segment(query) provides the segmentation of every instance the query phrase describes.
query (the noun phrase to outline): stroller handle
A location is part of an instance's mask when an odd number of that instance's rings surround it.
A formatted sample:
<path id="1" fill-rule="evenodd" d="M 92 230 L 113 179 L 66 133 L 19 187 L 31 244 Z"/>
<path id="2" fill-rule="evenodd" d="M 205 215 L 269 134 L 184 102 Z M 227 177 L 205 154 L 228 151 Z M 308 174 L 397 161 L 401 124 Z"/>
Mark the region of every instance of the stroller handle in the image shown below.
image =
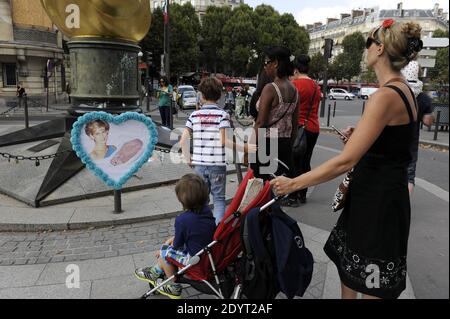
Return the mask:
<path id="1" fill-rule="evenodd" d="M 288 195 L 283 195 L 277 196 L 266 204 L 260 208 L 260 212 L 261 212 L 269 208 L 273 205 L 281 200 L 288 198 L 288 196 L 291 194 L 286 194 Z"/>

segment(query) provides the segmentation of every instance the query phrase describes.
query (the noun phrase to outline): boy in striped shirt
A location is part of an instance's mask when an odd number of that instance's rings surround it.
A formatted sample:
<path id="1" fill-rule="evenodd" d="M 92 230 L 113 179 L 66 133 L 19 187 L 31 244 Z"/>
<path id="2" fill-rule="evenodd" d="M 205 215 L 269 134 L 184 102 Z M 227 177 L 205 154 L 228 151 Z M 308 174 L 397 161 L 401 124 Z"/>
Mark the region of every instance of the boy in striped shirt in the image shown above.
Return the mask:
<path id="1" fill-rule="evenodd" d="M 194 168 L 196 174 L 200 175 L 206 182 L 213 197 L 214 207 L 214 216 L 217 224 L 219 224 L 224 215 L 226 207 L 225 201 L 226 181 L 226 157 L 225 146 L 234 149 L 237 145 L 231 140 L 227 139 L 226 130 L 231 128 L 230 115 L 216 104 L 220 100 L 222 93 L 222 82 L 216 78 L 207 78 L 201 82 L 198 89 L 201 93 L 202 97 L 202 107 L 198 110 L 192 113 L 187 122 L 181 141 L 183 154 L 188 162 L 190 166 Z M 247 152 L 256 150 L 256 146 L 250 146 L 247 143 L 243 148 L 238 146 L 236 147 L 241 151 Z M 193 139 L 193 153 L 191 157 L 188 141 L 192 135 Z"/>

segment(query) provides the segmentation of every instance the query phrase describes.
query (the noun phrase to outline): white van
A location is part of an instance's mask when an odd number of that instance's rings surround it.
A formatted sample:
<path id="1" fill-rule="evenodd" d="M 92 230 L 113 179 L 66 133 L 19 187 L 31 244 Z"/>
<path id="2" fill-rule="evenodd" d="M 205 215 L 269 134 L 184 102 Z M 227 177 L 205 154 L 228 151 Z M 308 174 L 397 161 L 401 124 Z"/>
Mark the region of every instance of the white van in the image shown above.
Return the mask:
<path id="1" fill-rule="evenodd" d="M 362 87 L 360 91 L 360 97 L 365 100 L 367 100 L 371 94 L 375 93 L 378 89 L 379 88 L 369 87 Z"/>

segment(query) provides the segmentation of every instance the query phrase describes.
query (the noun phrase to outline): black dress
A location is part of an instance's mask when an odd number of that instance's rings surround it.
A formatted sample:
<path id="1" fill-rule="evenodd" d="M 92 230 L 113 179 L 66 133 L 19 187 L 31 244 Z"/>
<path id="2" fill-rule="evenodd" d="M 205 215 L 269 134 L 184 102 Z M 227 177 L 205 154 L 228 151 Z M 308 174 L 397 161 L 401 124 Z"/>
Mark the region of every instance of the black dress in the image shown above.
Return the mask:
<path id="1" fill-rule="evenodd" d="M 342 282 L 348 287 L 358 292 L 381 298 L 397 298 L 406 287 L 406 279 L 407 269 L 406 264 L 408 240 L 410 224 L 410 203 L 408 187 L 407 168 L 411 158 L 410 147 L 414 133 L 415 123 L 411 107 L 404 93 L 395 86 L 386 86 L 398 92 L 404 102 L 409 114 L 410 124 L 395 126 L 386 126 L 377 140 L 356 166 L 343 211 L 324 248 L 325 252 L 336 265 Z"/>

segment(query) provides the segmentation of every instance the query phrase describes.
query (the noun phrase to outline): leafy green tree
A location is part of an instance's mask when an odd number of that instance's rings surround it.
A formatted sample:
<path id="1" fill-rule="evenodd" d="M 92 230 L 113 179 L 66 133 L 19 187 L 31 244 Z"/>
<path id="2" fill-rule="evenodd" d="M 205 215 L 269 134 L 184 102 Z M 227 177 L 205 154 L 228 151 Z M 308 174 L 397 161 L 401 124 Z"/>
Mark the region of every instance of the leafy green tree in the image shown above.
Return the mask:
<path id="1" fill-rule="evenodd" d="M 207 70 L 217 73 L 219 70 L 223 71 L 223 60 L 220 55 L 220 51 L 223 47 L 223 36 L 224 38 L 223 28 L 227 21 L 230 19 L 232 12 L 230 8 L 225 6 L 221 7 L 209 6 L 206 12 L 202 19 L 201 36 L 201 59 Z"/>
<path id="2" fill-rule="evenodd" d="M 445 48 L 438 48 L 437 50 L 435 67 L 430 69 L 428 75 L 433 83 L 436 85 L 449 84 L 449 48 L 447 47 Z M 438 29 L 433 32 L 433 37 L 438 38 L 448 38 L 449 34 L 448 30 L 444 30 Z"/>
<path id="3" fill-rule="evenodd" d="M 153 11 L 151 25 L 150 29 L 145 38 L 141 41 L 140 45 L 143 51 L 147 51 L 152 53 L 153 57 L 153 66 L 159 71 L 161 64 L 161 56 L 164 52 L 164 28 L 163 13 L 161 8 L 158 8 Z"/>
<path id="4" fill-rule="evenodd" d="M 253 47 L 258 55 L 258 56 L 262 56 L 265 48 L 272 45 L 278 45 L 282 43 L 282 27 L 279 22 L 280 16 L 278 12 L 271 6 L 262 4 L 256 7 L 254 11 L 253 19 L 253 23 L 256 29 L 256 40 Z"/>
<path id="5" fill-rule="evenodd" d="M 325 71 L 326 65 L 325 59 L 323 55 L 319 52 L 311 56 L 309 75 L 309 76 L 314 79 L 318 80 L 323 78 L 323 72 Z"/>
<path id="6" fill-rule="evenodd" d="M 344 51 L 341 55 L 340 62 L 342 69 L 343 74 L 342 78 L 346 78 L 349 82 L 354 77 L 360 75 L 361 71 L 361 64 L 365 47 L 365 41 L 364 37 L 361 32 L 355 32 L 344 37 L 342 44 Z"/>
<path id="7" fill-rule="evenodd" d="M 177 79 L 182 73 L 196 70 L 199 53 L 199 38 L 200 22 L 194 8 L 190 3 L 187 3 L 182 6 L 175 4 L 171 4 L 170 19 L 170 66 L 172 75 L 177 75 Z"/>
<path id="8" fill-rule="evenodd" d="M 249 70 L 249 65 L 254 55 L 254 44 L 256 40 L 256 29 L 253 23 L 253 9 L 247 5 L 241 5 L 233 10 L 230 18 L 224 26 L 223 29 L 223 46 L 220 52 L 220 56 L 223 60 L 225 64 L 225 70 L 231 72 L 232 75 L 241 76 L 246 76 Z"/>
<path id="9" fill-rule="evenodd" d="M 367 83 L 375 83 L 377 82 L 377 78 L 375 72 L 371 69 L 370 69 L 365 72 L 361 74 L 361 81 Z"/>
<path id="10" fill-rule="evenodd" d="M 289 48 L 296 57 L 302 54 L 307 54 L 308 52 L 310 41 L 309 35 L 304 27 L 300 27 L 292 14 L 283 14 L 279 19 L 282 30 L 282 44 Z"/>

